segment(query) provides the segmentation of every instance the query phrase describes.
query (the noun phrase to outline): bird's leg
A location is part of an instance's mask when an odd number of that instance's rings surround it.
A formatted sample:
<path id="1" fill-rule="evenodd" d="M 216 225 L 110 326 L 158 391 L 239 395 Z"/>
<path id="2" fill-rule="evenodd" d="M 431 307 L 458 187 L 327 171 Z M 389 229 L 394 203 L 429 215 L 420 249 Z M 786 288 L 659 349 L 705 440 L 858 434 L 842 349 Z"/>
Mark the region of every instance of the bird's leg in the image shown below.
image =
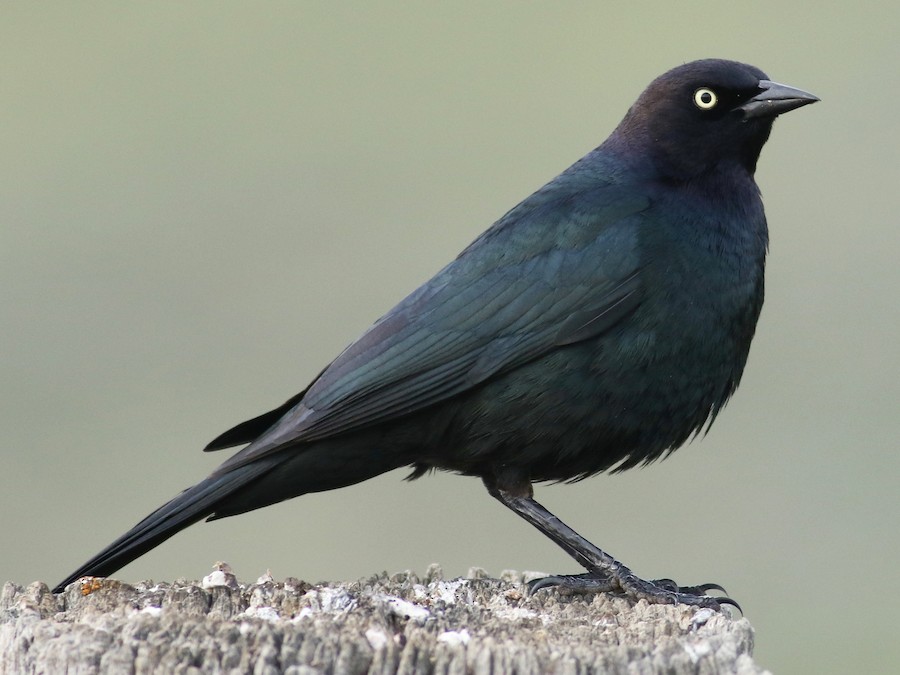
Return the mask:
<path id="1" fill-rule="evenodd" d="M 604 592 L 617 591 L 636 599 L 644 599 L 651 603 L 668 604 L 682 604 L 719 609 L 721 604 L 731 604 L 739 608 L 736 602 L 728 598 L 706 596 L 706 591 L 714 589 L 725 590 L 714 583 L 682 588 L 670 579 L 648 581 L 640 578 L 623 564 L 588 541 L 533 499 L 530 482 L 521 480 L 509 473 L 502 472 L 494 477 L 483 479 L 491 495 L 531 524 L 552 540 L 587 570 L 587 574 L 564 576 L 553 576 L 535 581 L 531 587 L 531 591 L 550 586 L 557 586 L 580 592 Z"/>

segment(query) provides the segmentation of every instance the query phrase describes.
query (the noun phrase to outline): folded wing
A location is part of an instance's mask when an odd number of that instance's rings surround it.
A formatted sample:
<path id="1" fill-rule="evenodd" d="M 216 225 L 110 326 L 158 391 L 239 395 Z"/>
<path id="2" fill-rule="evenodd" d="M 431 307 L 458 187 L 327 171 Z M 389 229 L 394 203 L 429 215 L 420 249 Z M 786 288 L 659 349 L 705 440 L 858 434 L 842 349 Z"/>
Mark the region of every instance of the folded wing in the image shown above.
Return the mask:
<path id="1" fill-rule="evenodd" d="M 638 306 L 641 297 L 640 266 L 637 245 L 638 221 L 648 199 L 608 185 L 580 191 L 578 200 L 572 200 L 572 192 L 552 183 L 508 213 L 434 277 L 391 310 L 338 356 L 305 391 L 274 411 L 234 427 L 211 443 L 208 450 L 253 441 L 215 471 L 219 474 L 284 448 L 364 428 L 413 413 L 466 391 L 549 352 L 603 333 Z"/>

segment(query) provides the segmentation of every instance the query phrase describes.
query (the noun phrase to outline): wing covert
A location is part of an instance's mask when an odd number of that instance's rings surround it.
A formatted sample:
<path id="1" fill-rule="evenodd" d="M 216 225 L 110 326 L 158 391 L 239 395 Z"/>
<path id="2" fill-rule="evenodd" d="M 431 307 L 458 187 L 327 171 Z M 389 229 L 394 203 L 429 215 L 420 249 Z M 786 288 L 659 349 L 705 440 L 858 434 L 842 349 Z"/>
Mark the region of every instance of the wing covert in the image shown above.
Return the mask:
<path id="1" fill-rule="evenodd" d="M 522 202 L 435 276 L 382 317 L 328 366 L 295 405 L 285 412 L 270 429 L 216 470 L 225 471 L 284 447 L 344 433 L 406 415 L 459 394 L 552 350 L 599 334 L 635 308 L 641 299 L 636 219 L 647 204 L 647 199 L 599 189 L 593 200 L 580 199 L 578 212 L 555 203 L 553 223 L 541 218 L 545 204 Z"/>

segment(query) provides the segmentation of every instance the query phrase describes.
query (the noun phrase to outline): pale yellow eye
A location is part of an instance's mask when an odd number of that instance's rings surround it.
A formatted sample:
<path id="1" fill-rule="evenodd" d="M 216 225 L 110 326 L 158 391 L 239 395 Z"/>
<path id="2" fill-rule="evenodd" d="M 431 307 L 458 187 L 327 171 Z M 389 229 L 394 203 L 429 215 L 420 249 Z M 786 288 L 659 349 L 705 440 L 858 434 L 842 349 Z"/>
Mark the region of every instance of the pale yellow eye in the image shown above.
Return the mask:
<path id="1" fill-rule="evenodd" d="M 695 105 L 702 110 L 709 110 L 715 107 L 717 103 L 717 96 L 713 90 L 704 87 L 696 90 L 693 98 Z"/>

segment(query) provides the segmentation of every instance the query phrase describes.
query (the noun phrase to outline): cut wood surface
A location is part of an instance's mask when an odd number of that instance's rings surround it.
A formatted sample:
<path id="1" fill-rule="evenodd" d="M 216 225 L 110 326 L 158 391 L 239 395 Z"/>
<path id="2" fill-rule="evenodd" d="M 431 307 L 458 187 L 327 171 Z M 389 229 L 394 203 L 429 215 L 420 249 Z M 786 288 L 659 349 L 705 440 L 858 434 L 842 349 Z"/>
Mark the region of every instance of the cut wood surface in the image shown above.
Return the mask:
<path id="1" fill-rule="evenodd" d="M 0 673 L 290 673 L 295 675 L 376 673 L 383 674 L 570 674 L 593 673 L 651 674 L 764 673 L 752 660 L 753 631 L 747 619 L 680 605 L 652 605 L 606 594 L 565 596 L 548 589 L 529 596 L 523 583 L 532 577 L 510 571 L 493 580 L 476 568 L 465 578 L 444 580 L 439 566 L 432 566 L 421 579 L 413 573 L 383 574 L 352 582 L 310 584 L 290 577 L 279 583 L 266 574 L 253 584 L 239 584 L 227 565 L 222 564 L 201 582 L 141 583 L 134 586 L 110 579 L 71 584 L 63 594 L 53 596 L 46 584 L 37 581 L 25 588 L 7 582 L 0 596 Z"/>

